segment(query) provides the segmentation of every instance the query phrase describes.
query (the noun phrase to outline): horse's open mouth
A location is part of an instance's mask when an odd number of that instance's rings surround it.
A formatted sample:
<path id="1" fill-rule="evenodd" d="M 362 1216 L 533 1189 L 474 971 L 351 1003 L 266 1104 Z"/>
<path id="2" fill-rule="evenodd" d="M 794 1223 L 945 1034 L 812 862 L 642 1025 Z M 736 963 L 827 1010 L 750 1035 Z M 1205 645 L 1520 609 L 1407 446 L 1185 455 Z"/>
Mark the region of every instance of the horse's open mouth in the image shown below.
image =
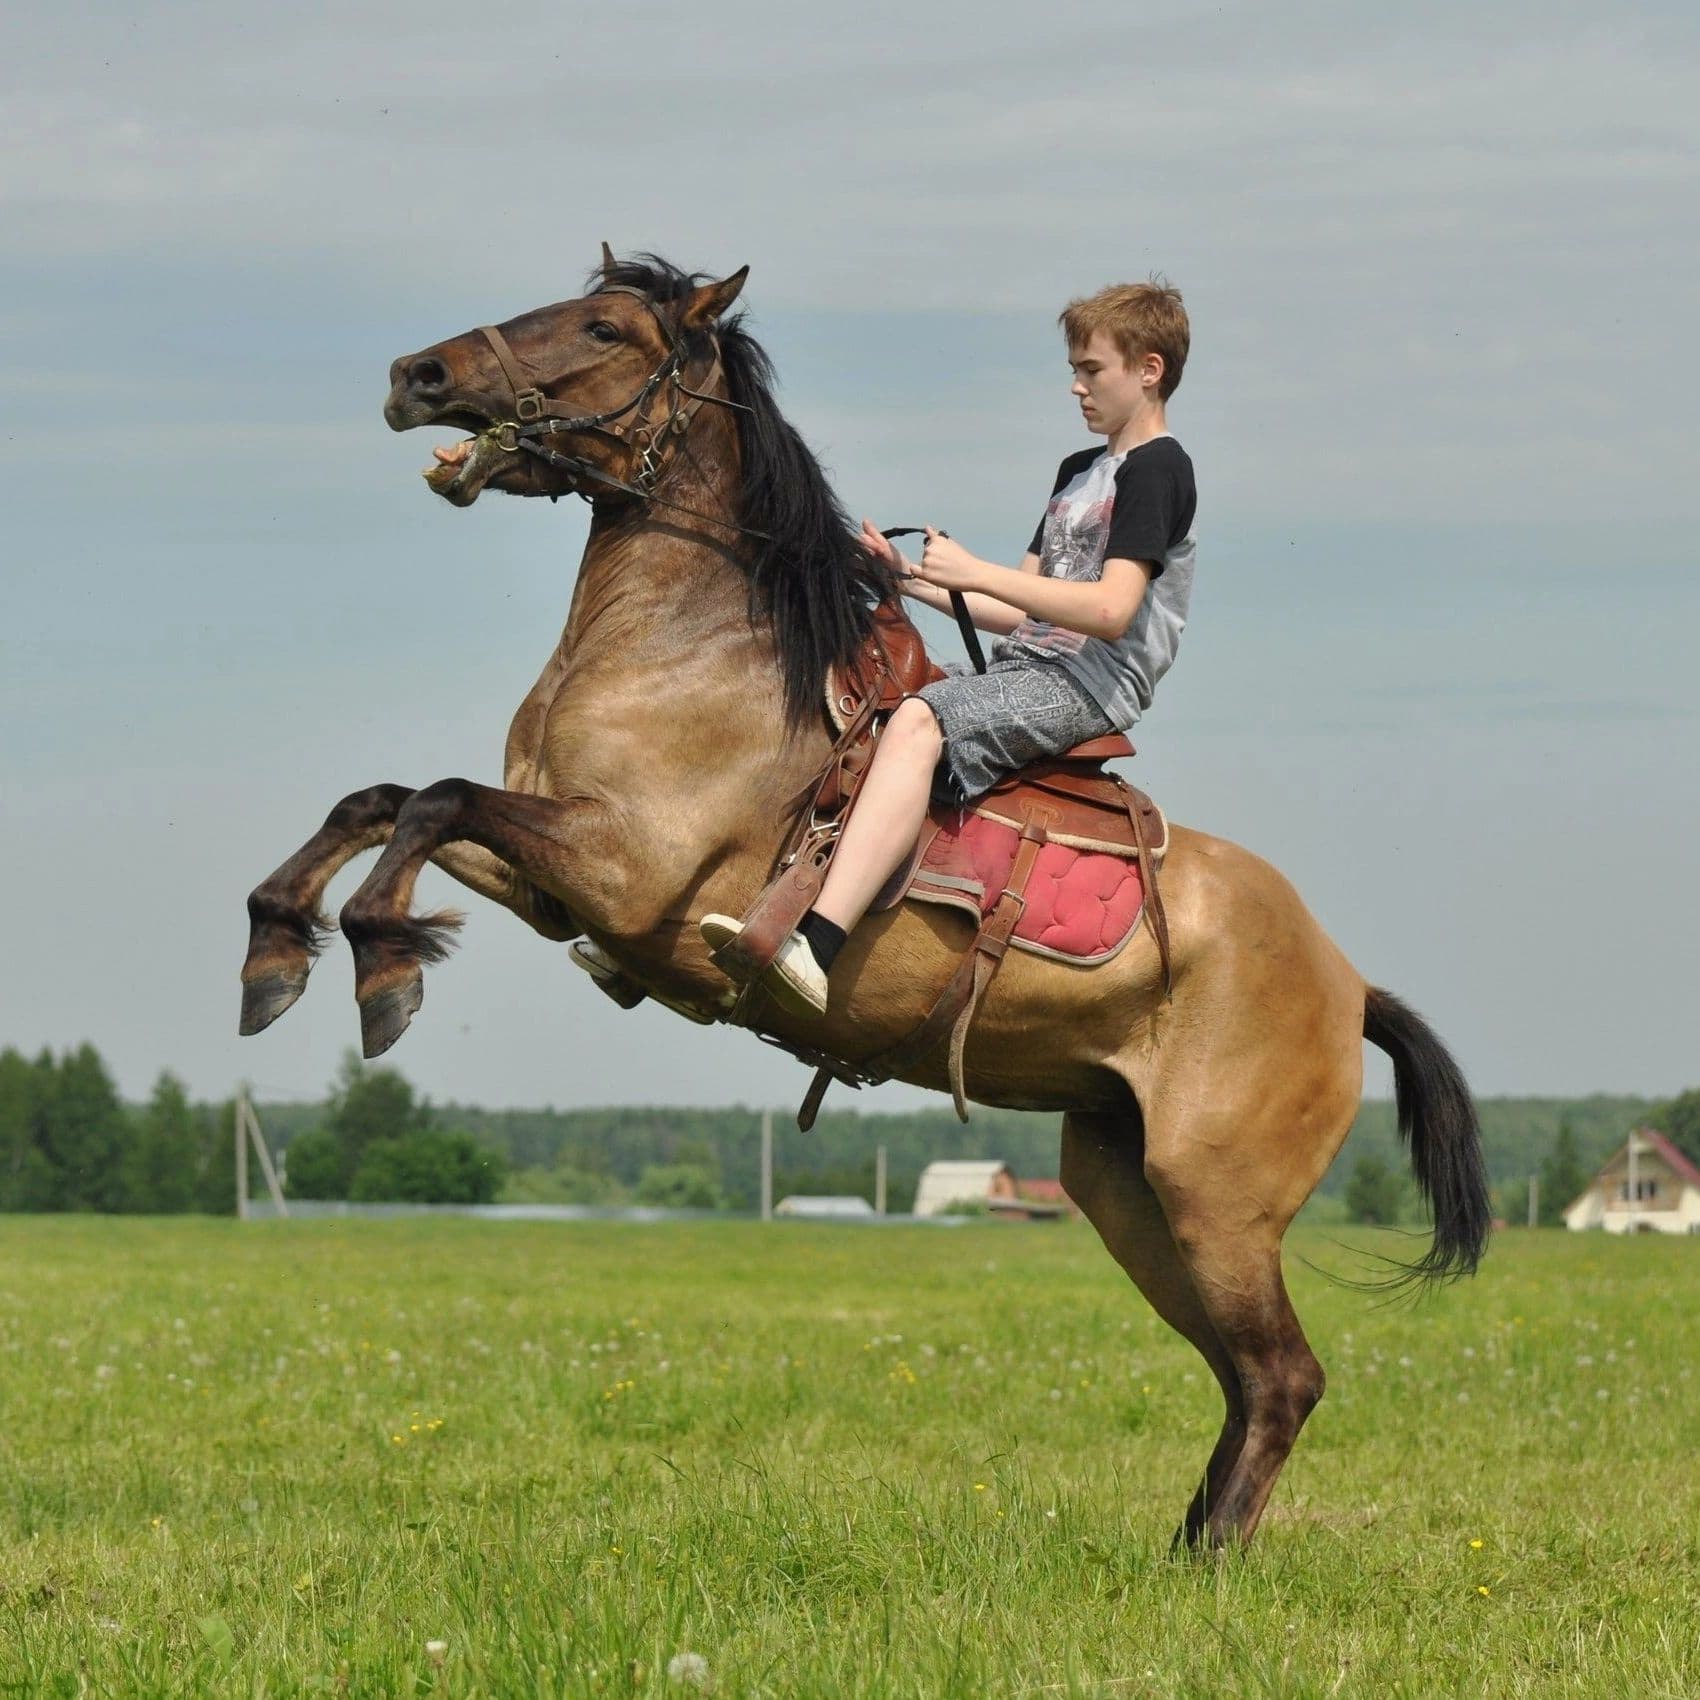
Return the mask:
<path id="1" fill-rule="evenodd" d="M 423 470 L 422 475 L 431 489 L 454 505 L 466 507 L 472 504 L 492 477 L 515 458 L 515 451 L 502 445 L 495 429 L 490 428 L 446 448 L 438 447 L 433 452 L 435 464 Z"/>

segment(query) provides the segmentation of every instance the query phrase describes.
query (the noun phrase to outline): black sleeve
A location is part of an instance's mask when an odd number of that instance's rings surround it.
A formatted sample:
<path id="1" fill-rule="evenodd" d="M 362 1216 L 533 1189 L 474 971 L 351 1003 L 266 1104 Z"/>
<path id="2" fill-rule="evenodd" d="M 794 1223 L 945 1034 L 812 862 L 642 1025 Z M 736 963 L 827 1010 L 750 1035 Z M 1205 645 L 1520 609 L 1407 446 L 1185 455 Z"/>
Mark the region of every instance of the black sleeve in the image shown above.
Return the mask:
<path id="1" fill-rule="evenodd" d="M 1167 457 L 1131 454 L 1116 473 L 1114 505 L 1103 559 L 1123 559 L 1154 563 L 1153 577 L 1161 575 L 1167 550 L 1183 536 L 1190 519 L 1179 468 L 1167 462 Z"/>
<path id="2" fill-rule="evenodd" d="M 1061 462 L 1050 494 L 1053 499 L 1101 450 L 1089 449 L 1066 457 Z M 1046 515 L 1042 514 L 1027 552 L 1037 555 L 1042 553 L 1043 534 Z"/>

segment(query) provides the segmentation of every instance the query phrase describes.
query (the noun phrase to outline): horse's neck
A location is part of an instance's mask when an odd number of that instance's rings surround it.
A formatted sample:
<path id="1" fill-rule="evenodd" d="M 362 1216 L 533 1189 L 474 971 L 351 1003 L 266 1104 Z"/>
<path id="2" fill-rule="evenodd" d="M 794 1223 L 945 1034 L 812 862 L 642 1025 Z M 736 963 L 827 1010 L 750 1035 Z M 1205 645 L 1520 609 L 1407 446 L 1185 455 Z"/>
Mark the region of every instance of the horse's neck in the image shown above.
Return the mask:
<path id="1" fill-rule="evenodd" d="M 771 812 L 774 797 L 795 790 L 808 768 L 825 754 L 825 733 L 796 732 L 786 725 L 771 633 L 763 622 L 750 620 L 749 582 L 733 551 L 733 536 L 684 516 L 664 517 L 654 511 L 597 520 L 593 525 L 560 645 L 513 722 L 508 744 L 508 787 L 554 794 L 616 790 L 632 805 L 685 792 L 695 799 L 721 794 L 720 806 Z M 683 499 L 695 508 L 706 494 L 699 488 Z"/>

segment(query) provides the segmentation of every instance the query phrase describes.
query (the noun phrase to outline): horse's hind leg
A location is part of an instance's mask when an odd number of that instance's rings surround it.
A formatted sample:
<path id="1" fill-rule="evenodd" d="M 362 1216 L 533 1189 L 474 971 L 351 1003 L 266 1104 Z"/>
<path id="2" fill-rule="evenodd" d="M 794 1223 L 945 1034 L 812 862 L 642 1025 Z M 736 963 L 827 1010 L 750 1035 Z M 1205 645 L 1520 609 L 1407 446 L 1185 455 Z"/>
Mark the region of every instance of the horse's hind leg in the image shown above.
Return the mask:
<path id="1" fill-rule="evenodd" d="M 1066 1191 L 1092 1223 L 1107 1247 L 1162 1319 L 1196 1347 L 1219 1382 L 1226 1406 L 1223 1427 L 1173 1545 L 1196 1543 L 1237 1462 L 1245 1436 L 1244 1406 L 1238 1371 L 1194 1289 L 1159 1200 L 1143 1170 L 1144 1137 L 1136 1109 L 1123 1118 L 1072 1113 L 1062 1123 L 1061 1177 Z"/>
<path id="2" fill-rule="evenodd" d="M 1183 1238 L 1183 1252 L 1194 1286 L 1237 1368 L 1245 1399 L 1245 1439 L 1231 1470 L 1214 1498 L 1202 1528 L 1213 1547 L 1248 1542 L 1257 1528 L 1271 1492 L 1309 1414 L 1324 1394 L 1325 1376 L 1300 1327 L 1284 1285 L 1278 1236 L 1242 1239 L 1211 1237 L 1203 1243 Z"/>
<path id="3" fill-rule="evenodd" d="M 1280 1101 L 1239 1096 L 1236 1105 L 1208 1111 L 1189 1096 L 1184 1110 L 1165 1109 L 1160 1099 L 1148 1105 L 1145 1172 L 1160 1203 L 1193 1293 L 1236 1371 L 1244 1406 L 1244 1439 L 1231 1468 L 1213 1493 L 1202 1526 L 1188 1535 L 1217 1547 L 1249 1541 L 1304 1422 L 1324 1393 L 1325 1375 L 1303 1334 L 1284 1286 L 1280 1245 L 1287 1225 L 1337 1147 L 1352 1116 L 1342 1081 L 1340 1093 L 1323 1092 L 1311 1116 L 1282 1116 Z"/>

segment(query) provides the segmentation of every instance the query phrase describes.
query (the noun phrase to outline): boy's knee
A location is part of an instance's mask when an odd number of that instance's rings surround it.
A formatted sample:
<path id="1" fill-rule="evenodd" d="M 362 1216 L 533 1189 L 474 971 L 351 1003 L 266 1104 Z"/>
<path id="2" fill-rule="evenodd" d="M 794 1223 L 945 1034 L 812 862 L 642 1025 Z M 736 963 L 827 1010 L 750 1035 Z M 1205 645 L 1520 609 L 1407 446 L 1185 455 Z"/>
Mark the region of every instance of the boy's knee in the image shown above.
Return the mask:
<path id="1" fill-rule="evenodd" d="M 931 750 L 935 756 L 943 747 L 943 736 L 937 717 L 927 702 L 919 697 L 909 697 L 904 700 L 893 713 L 882 735 L 884 742 L 897 741 L 918 751 Z"/>

